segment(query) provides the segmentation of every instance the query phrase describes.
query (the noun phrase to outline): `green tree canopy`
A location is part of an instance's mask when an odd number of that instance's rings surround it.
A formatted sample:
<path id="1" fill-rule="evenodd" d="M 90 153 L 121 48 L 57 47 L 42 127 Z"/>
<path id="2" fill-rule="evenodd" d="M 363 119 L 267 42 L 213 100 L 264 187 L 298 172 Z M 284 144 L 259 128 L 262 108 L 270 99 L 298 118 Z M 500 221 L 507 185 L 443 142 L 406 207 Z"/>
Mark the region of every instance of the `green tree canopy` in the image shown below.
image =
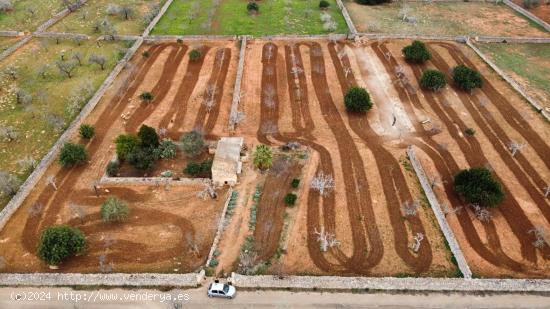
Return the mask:
<path id="1" fill-rule="evenodd" d="M 68 258 L 83 251 L 86 245 L 85 235 L 77 228 L 66 225 L 58 225 L 56 226 L 50 226 L 44 230 L 41 236 L 38 247 L 38 256 L 49 265 L 57 265 L 59 264 Z"/>
<path id="2" fill-rule="evenodd" d="M 140 141 L 138 137 L 134 135 L 130 134 L 121 134 L 115 139 L 116 151 L 117 155 L 120 160 L 126 160 L 127 156 L 137 148 L 139 147 Z"/>
<path id="3" fill-rule="evenodd" d="M 426 46 L 423 42 L 415 40 L 411 45 L 406 46 L 401 50 L 404 56 L 407 61 L 415 63 L 423 63 L 431 59 L 431 54 L 428 50 Z"/>
<path id="4" fill-rule="evenodd" d="M 446 81 L 445 74 L 437 70 L 426 70 L 422 75 L 420 80 L 420 84 L 423 88 L 435 91 L 437 91 L 445 87 L 445 86 L 447 82 Z"/>
<path id="5" fill-rule="evenodd" d="M 351 87 L 347 92 L 344 98 L 344 102 L 347 110 L 353 112 L 364 113 L 371 109 L 373 105 L 369 94 L 366 89 L 358 87 Z"/>
<path id="6" fill-rule="evenodd" d="M 457 193 L 463 197 L 466 202 L 476 204 L 487 207 L 495 207 L 504 200 L 505 196 L 501 184 L 496 181 L 489 170 L 483 167 L 477 167 L 469 169 L 463 170 L 454 177 L 454 188 Z"/>
<path id="7" fill-rule="evenodd" d="M 65 143 L 61 150 L 59 160 L 60 164 L 64 167 L 70 167 L 81 164 L 85 163 L 88 158 L 88 155 L 83 145 L 70 143 Z"/>
<path id="8" fill-rule="evenodd" d="M 457 66 L 453 70 L 453 79 L 456 85 L 460 88 L 467 91 L 471 91 L 475 88 L 481 88 L 483 84 L 482 77 L 480 73 L 462 64 Z"/>
<path id="9" fill-rule="evenodd" d="M 141 144 L 142 147 L 151 148 L 155 148 L 159 146 L 159 137 L 155 129 L 146 125 L 142 125 L 139 130 L 138 132 L 138 136 L 140 140 Z"/>
<path id="10" fill-rule="evenodd" d="M 202 153 L 204 149 L 205 144 L 202 136 L 199 132 L 195 131 L 190 132 L 186 133 L 180 138 L 182 145 L 182 149 L 188 157 L 195 157 Z"/>
<path id="11" fill-rule="evenodd" d="M 271 148 L 266 145 L 261 144 L 257 146 L 253 155 L 253 162 L 256 167 L 262 170 L 263 170 L 267 169 L 271 167 L 273 163 L 273 156 Z"/>
<path id="12" fill-rule="evenodd" d="M 111 196 L 101 205 L 101 216 L 103 221 L 108 223 L 113 222 L 119 222 L 123 221 L 128 218 L 130 211 L 128 205 L 124 202 L 113 196 Z"/>

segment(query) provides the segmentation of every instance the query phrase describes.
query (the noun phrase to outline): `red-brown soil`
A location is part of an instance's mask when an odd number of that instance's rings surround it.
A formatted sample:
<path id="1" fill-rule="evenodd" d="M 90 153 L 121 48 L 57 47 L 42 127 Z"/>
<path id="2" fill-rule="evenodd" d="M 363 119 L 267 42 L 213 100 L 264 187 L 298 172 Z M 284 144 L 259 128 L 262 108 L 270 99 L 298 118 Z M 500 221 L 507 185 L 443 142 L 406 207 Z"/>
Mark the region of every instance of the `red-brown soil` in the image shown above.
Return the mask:
<path id="1" fill-rule="evenodd" d="M 545 1 L 541 1 L 541 4 L 535 7 L 528 9 L 527 10 L 547 23 L 550 23 L 550 3 L 545 3 Z M 515 3 L 522 7 L 523 7 L 523 1 L 518 0 L 514 0 Z"/>
<path id="2" fill-rule="evenodd" d="M 35 255 L 39 235 L 43 229 L 53 224 L 69 224 L 81 228 L 86 235 L 88 245 L 85 253 L 61 265 L 60 272 L 99 272 L 99 256 L 105 255 L 105 263 L 114 265 L 112 270 L 122 272 L 185 272 L 194 271 L 204 263 L 211 245 L 226 195 L 223 190 L 218 195 L 217 201 L 199 199 L 196 194 L 203 189 L 199 186 L 173 187 L 168 185 L 156 186 L 122 186 L 97 187 L 97 196 L 94 186 L 102 175 L 108 162 L 114 155 L 113 139 L 126 131 L 135 133 L 143 122 L 160 130 L 159 121 L 166 118 L 179 126 L 187 110 L 180 109 L 186 104 L 185 99 L 194 91 L 205 92 L 205 88 L 195 89 L 195 83 L 187 78 L 180 78 L 186 69 L 190 76 L 197 75 L 203 64 L 215 69 L 216 83 L 220 90 L 215 99 L 215 108 L 198 116 L 198 110 L 189 109 L 190 114 L 197 117 L 197 121 L 208 118 L 207 134 L 222 135 L 220 128 L 226 129 L 226 119 L 217 119 L 218 112 L 229 113 L 231 98 L 223 89 L 233 87 L 236 59 L 231 51 L 236 46 L 232 41 L 206 42 L 202 47 L 203 55 L 209 50 L 225 50 L 223 62 L 206 63 L 215 60 L 205 56 L 195 64 L 187 65 L 190 47 L 183 44 L 167 43 L 143 47 L 135 55 L 140 55 L 147 49 L 150 57 L 137 56 L 118 79 L 85 122 L 95 126 L 96 136 L 85 145 L 91 161 L 84 165 L 62 170 L 56 162 L 50 166 L 42 179 L 0 233 L 0 250 L 8 265 L 1 271 L 14 272 L 50 271 Z M 99 215 L 100 206 L 107 196 L 115 196 L 127 202 L 132 213 L 126 222 L 119 224 L 108 224 L 101 222 Z M 149 104 L 139 103 L 138 96 L 145 91 L 151 91 L 155 99 Z M 47 183 L 46 178 L 49 174 L 55 176 L 57 189 Z M 166 128 L 173 131 L 172 138 L 178 138 L 180 132 L 173 125 Z M 167 161 L 159 163 L 159 168 L 178 165 Z M 74 204 L 81 210 L 82 218 L 75 218 Z"/>

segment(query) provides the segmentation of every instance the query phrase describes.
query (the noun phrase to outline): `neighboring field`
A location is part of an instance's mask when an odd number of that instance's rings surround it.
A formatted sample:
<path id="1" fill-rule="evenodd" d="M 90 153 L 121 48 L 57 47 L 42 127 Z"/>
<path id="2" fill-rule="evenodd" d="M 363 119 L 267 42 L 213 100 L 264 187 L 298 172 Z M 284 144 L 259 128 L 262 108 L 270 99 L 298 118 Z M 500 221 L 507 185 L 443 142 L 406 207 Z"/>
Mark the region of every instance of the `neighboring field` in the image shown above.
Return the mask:
<path id="1" fill-rule="evenodd" d="M 538 101 L 544 106 L 550 109 L 550 44 L 478 44 L 478 47 L 487 55 L 491 57 L 499 68 L 503 69 L 517 81 Z"/>
<path id="2" fill-rule="evenodd" d="M 550 2 L 546 1 L 540 1 L 540 4 L 534 7 L 527 9 L 529 11 L 547 23 L 550 23 Z M 523 3 L 525 3 L 523 1 L 519 0 L 513 0 L 515 3 L 525 8 Z"/>
<path id="3" fill-rule="evenodd" d="M 46 21 L 54 15 L 64 9 L 63 8 L 59 0 L 19 0 L 15 1 L 11 1 L 13 4 L 13 10 L 6 12 L 0 12 L 0 30 L 13 30 L 29 32 L 35 30 L 38 26 Z"/>
<path id="4" fill-rule="evenodd" d="M 97 26 L 105 20 L 114 28 L 116 34 L 129 34 L 138 35 L 142 33 L 145 28 L 157 13 L 164 0 L 90 0 L 82 7 L 75 12 L 67 16 L 47 31 L 58 32 L 80 33 L 92 35 L 98 35 L 113 32 L 104 26 Z M 129 13 L 127 17 L 123 12 L 116 13 L 116 7 L 130 9 Z M 109 7 L 114 12 L 108 12 Z"/>
<path id="5" fill-rule="evenodd" d="M 197 128 L 209 136 L 220 134 L 227 127 L 229 106 L 236 68 L 236 43 L 228 41 L 194 46 L 172 43 L 142 47 L 132 62 L 85 122 L 95 126 L 95 137 L 89 141 L 80 140 L 75 134 L 73 142 L 85 144 L 90 160 L 86 165 L 64 170 L 56 161 L 51 165 L 25 202 L 0 233 L 0 253 L 7 265 L 2 271 L 11 272 L 25 272 L 48 271 L 48 267 L 36 257 L 37 240 L 42 230 L 49 225 L 65 223 L 81 228 L 87 237 L 88 247 L 84 254 L 61 265 L 61 272 L 104 272 L 106 267 L 118 272 L 192 272 L 205 263 L 216 229 L 218 220 L 226 197 L 225 190 L 219 190 L 216 201 L 197 197 L 197 193 L 204 189 L 201 185 L 178 186 L 162 185 L 103 186 L 98 182 L 115 152 L 113 141 L 118 135 L 126 132 L 135 133 L 143 122 L 158 129 L 165 128 L 169 137 L 176 139 L 184 132 Z M 108 196 L 115 196 L 128 203 L 131 213 L 126 223 L 102 223 L 99 215 L 100 206 Z M 199 60 L 190 62 L 188 55 L 193 47 L 201 48 L 204 56 Z M 142 104 L 138 97 L 144 90 L 154 93 L 154 101 Z M 57 191 L 46 179 L 54 175 Z M 206 89 L 217 89 L 211 97 Z M 147 50 L 149 57 L 141 56 Z M 94 191 L 94 183 L 99 191 Z"/>
<path id="6" fill-rule="evenodd" d="M 33 169 L 20 160 L 31 159 L 35 162 L 40 161 L 66 127 L 103 81 L 124 51 L 122 43 L 101 43 L 101 48 L 94 42 L 84 42 L 79 46 L 71 41 L 61 41 L 58 45 L 54 40 L 34 39 L 0 64 L 0 98 L 0 127 L 2 131 L 0 139 L 0 171 L 16 174 L 22 182 Z M 62 54 L 66 62 L 76 62 L 71 58 L 76 55 L 82 55 L 82 65 L 74 68 L 71 79 L 57 69 L 56 62 L 61 60 Z M 104 70 L 88 61 L 89 55 L 94 54 L 106 56 L 106 65 Z M 3 195 L 0 199 L 0 209 L 7 203 L 8 198 Z M 13 131 L 16 136 L 9 136 L 8 131 Z M 18 92 L 20 97 L 18 103 L 17 96 Z"/>
<path id="7" fill-rule="evenodd" d="M 406 3 L 404 8 L 400 1 L 388 4 L 373 6 L 363 6 L 348 0 L 346 6 L 359 32 L 376 32 L 400 34 L 455 35 L 517 36 L 549 36 L 548 32 L 532 23 L 527 19 L 520 15 L 504 4 L 495 4 L 475 2 L 429 3 L 418 2 Z M 408 22 L 404 20 L 402 12 L 406 12 Z"/>
<path id="8" fill-rule="evenodd" d="M 246 6 L 247 2 L 240 0 L 223 0 L 189 1 L 175 0 L 154 29 L 153 34 L 166 34 L 173 35 L 196 34 L 240 35 L 245 34 L 258 36 L 263 35 L 286 34 L 321 34 L 333 32 L 338 33 L 347 33 L 347 26 L 334 0 L 329 0 L 330 6 L 327 12 L 332 18 L 335 28 L 331 30 L 324 30 L 318 1 L 310 0 L 274 0 L 258 2 L 260 9 L 258 15 L 250 15 L 247 11 Z"/>

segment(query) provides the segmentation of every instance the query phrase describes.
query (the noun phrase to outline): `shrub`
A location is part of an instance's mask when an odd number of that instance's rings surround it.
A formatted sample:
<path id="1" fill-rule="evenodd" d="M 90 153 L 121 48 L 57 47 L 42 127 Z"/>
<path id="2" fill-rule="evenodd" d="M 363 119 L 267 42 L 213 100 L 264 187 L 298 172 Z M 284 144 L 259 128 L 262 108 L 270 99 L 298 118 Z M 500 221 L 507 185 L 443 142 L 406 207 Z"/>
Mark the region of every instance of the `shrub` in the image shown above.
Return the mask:
<path id="1" fill-rule="evenodd" d="M 415 63 L 423 63 L 426 61 L 431 59 L 431 55 L 423 42 L 418 41 L 414 40 L 411 45 L 406 46 L 401 50 L 404 56 L 407 61 Z"/>
<path id="2" fill-rule="evenodd" d="M 203 176 L 204 177 L 210 177 L 211 170 L 212 166 L 212 161 L 213 160 L 209 159 L 200 163 L 194 162 L 189 162 L 183 172 L 193 177 Z"/>
<path id="3" fill-rule="evenodd" d="M 493 177 L 490 171 L 483 167 L 478 167 L 460 171 L 454 178 L 454 188 L 457 193 L 463 197 L 466 202 L 476 204 L 487 207 L 495 207 L 504 200 L 504 193 L 500 184 Z"/>
<path id="4" fill-rule="evenodd" d="M 88 159 L 88 155 L 83 145 L 69 143 L 65 143 L 61 150 L 59 160 L 60 164 L 64 167 L 71 167 L 75 165 L 83 164 Z"/>
<path id="5" fill-rule="evenodd" d="M 261 144 L 257 146 L 253 155 L 253 161 L 255 166 L 260 169 L 263 170 L 267 169 L 271 167 L 273 163 L 273 155 L 271 149 L 271 148 L 266 145 Z"/>
<path id="6" fill-rule="evenodd" d="M 154 128 L 150 127 L 146 125 L 142 125 L 139 130 L 138 133 L 138 138 L 140 139 L 140 143 L 141 147 L 144 147 L 155 148 L 159 146 L 159 137 Z"/>
<path id="7" fill-rule="evenodd" d="M 372 102 L 368 93 L 364 88 L 356 87 L 351 87 L 347 92 L 344 99 L 345 105 L 347 110 L 353 112 L 364 113 L 372 108 Z"/>
<path id="8" fill-rule="evenodd" d="M 106 168 L 106 172 L 109 177 L 116 177 L 118 173 L 120 166 L 120 164 L 116 161 L 110 161 L 107 166 Z"/>
<path id="9" fill-rule="evenodd" d="M 457 66 L 453 69 L 453 79 L 456 85 L 460 88 L 467 91 L 471 91 L 475 88 L 481 88 L 483 83 L 482 78 L 480 73 L 465 66 L 461 64 Z"/>
<path id="10" fill-rule="evenodd" d="M 139 170 L 149 170 L 153 168 L 155 161 L 152 148 L 147 148 L 135 147 L 133 151 L 128 154 L 126 159 L 132 166 Z"/>
<path id="11" fill-rule="evenodd" d="M 198 49 L 194 49 L 190 52 L 189 57 L 191 61 L 195 61 L 201 58 L 202 54 L 200 50 Z"/>
<path id="12" fill-rule="evenodd" d="M 117 155 L 120 160 L 126 160 L 127 156 L 132 152 L 139 146 L 140 142 L 137 136 L 129 134 L 123 134 L 118 136 L 115 140 L 116 150 Z"/>
<path id="13" fill-rule="evenodd" d="M 111 196 L 102 204 L 100 213 L 103 221 L 108 223 L 115 222 L 120 222 L 126 219 L 129 215 L 130 209 L 129 211 L 128 205 L 124 202 L 115 197 Z"/>
<path id="14" fill-rule="evenodd" d="M 259 12 L 259 7 L 258 3 L 254 2 L 249 2 L 247 5 L 247 10 L 249 13 L 254 12 Z"/>
<path id="15" fill-rule="evenodd" d="M 79 129 L 79 133 L 81 137 L 85 139 L 89 139 L 93 137 L 95 134 L 95 130 L 93 126 L 86 124 L 82 124 Z"/>
<path id="16" fill-rule="evenodd" d="M 298 188 L 298 187 L 300 183 L 300 179 L 296 178 L 294 178 L 291 182 L 291 187 L 294 188 Z"/>
<path id="17" fill-rule="evenodd" d="M 202 136 L 199 132 L 195 131 L 190 131 L 192 132 L 185 133 L 180 139 L 182 143 L 182 149 L 188 157 L 195 157 L 203 152 L 205 144 Z"/>
<path id="18" fill-rule="evenodd" d="M 154 98 L 154 95 L 150 92 L 146 92 L 148 91 L 141 93 L 139 97 L 142 101 L 146 103 L 150 103 Z"/>
<path id="19" fill-rule="evenodd" d="M 472 128 L 467 128 L 466 127 L 465 132 L 468 136 L 474 136 L 475 134 L 475 130 Z"/>
<path id="20" fill-rule="evenodd" d="M 38 256 L 49 265 L 57 265 L 67 259 L 67 258 L 82 252 L 85 248 L 86 242 L 84 234 L 77 228 L 66 225 L 58 225 L 46 228 L 43 232 L 40 239 L 38 249 Z"/>
<path id="21" fill-rule="evenodd" d="M 392 1 L 390 0 L 355 0 L 356 3 L 364 5 L 376 5 L 385 3 L 389 3 Z"/>
<path id="22" fill-rule="evenodd" d="M 445 87 L 446 83 L 446 81 L 445 74 L 439 71 L 435 70 L 426 70 L 422 75 L 420 82 L 421 87 L 435 91 L 437 91 Z"/>
<path id="23" fill-rule="evenodd" d="M 290 206 L 294 205 L 297 199 L 297 195 L 293 193 L 288 193 L 285 197 L 285 199 L 284 200 L 286 205 Z"/>
<path id="24" fill-rule="evenodd" d="M 177 146 L 172 141 L 168 140 L 163 140 L 158 147 L 160 158 L 166 159 L 168 158 L 172 158 L 176 157 L 177 153 Z"/>
<path id="25" fill-rule="evenodd" d="M 143 57 L 146 58 L 150 57 L 150 52 L 148 51 L 144 51 L 142 54 Z"/>
<path id="26" fill-rule="evenodd" d="M 325 0 L 322 0 L 319 2 L 319 6 L 321 9 L 325 9 L 329 7 L 330 5 L 330 3 L 329 2 Z"/>
<path id="27" fill-rule="evenodd" d="M 0 196 L 11 197 L 16 194 L 19 189 L 20 185 L 20 181 L 17 177 L 6 172 L 0 171 Z"/>

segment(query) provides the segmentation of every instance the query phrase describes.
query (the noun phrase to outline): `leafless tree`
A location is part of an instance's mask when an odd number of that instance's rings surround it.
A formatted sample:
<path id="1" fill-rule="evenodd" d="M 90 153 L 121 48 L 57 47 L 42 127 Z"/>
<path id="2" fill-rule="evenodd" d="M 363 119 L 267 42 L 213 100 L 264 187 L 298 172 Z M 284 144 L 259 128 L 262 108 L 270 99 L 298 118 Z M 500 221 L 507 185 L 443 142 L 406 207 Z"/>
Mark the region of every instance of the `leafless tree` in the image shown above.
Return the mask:
<path id="1" fill-rule="evenodd" d="M 550 184 L 548 184 L 547 187 L 544 188 L 544 196 L 547 197 L 549 196 L 550 192 Z"/>
<path id="2" fill-rule="evenodd" d="M 268 120 L 261 125 L 261 131 L 263 134 L 270 135 L 276 134 L 278 131 L 278 124 L 270 120 Z"/>
<path id="3" fill-rule="evenodd" d="M 321 171 L 313 178 L 310 184 L 311 189 L 318 191 L 322 196 L 327 196 L 333 190 L 335 186 L 335 182 L 332 176 L 330 175 L 326 175 Z"/>
<path id="4" fill-rule="evenodd" d="M 36 8 L 32 6 L 31 6 L 26 9 L 26 10 L 28 14 L 29 14 L 31 18 L 34 18 L 36 14 Z"/>
<path id="5" fill-rule="evenodd" d="M 209 182 L 204 184 L 203 189 L 199 192 L 197 194 L 198 197 L 203 199 L 204 200 L 209 196 L 210 198 L 215 199 L 217 196 L 217 192 L 216 194 L 215 188 L 212 182 Z"/>
<path id="6" fill-rule="evenodd" d="M 27 105 L 31 104 L 32 102 L 32 95 L 25 90 L 23 89 L 17 89 L 15 93 L 16 97 L 16 101 L 18 104 Z"/>
<path id="7" fill-rule="evenodd" d="M 36 202 L 32 204 L 32 205 L 28 210 L 28 214 L 31 218 L 36 217 L 42 214 L 44 208 L 42 204 L 38 202 Z"/>
<path id="8" fill-rule="evenodd" d="M 123 20 L 128 20 L 134 16 L 134 11 L 130 6 L 126 5 L 120 8 L 120 12 L 119 14 L 125 19 Z"/>
<path id="9" fill-rule="evenodd" d="M 82 6 L 83 2 L 80 0 L 73 1 L 71 0 L 62 0 L 63 5 L 71 12 L 73 12 L 77 10 L 78 8 Z"/>
<path id="10" fill-rule="evenodd" d="M 533 242 L 533 246 L 539 249 L 541 249 L 545 246 L 547 245 L 547 234 L 543 226 L 536 226 L 527 233 L 533 233 L 535 237 L 535 241 Z"/>
<path id="11" fill-rule="evenodd" d="M 20 169 L 26 173 L 30 173 L 31 172 L 35 169 L 37 165 L 37 161 L 31 157 L 29 156 L 17 161 L 17 164 Z"/>
<path id="12" fill-rule="evenodd" d="M 20 185 L 20 182 L 17 177 L 6 172 L 0 171 L 0 195 L 7 197 L 11 197 L 16 194 L 19 189 Z"/>
<path id="13" fill-rule="evenodd" d="M 49 125 L 53 127 L 53 128 L 56 132 L 60 132 L 64 130 L 66 124 L 64 118 L 56 114 L 52 113 L 50 113 L 46 115 L 46 121 Z"/>
<path id="14" fill-rule="evenodd" d="M 49 175 L 47 178 L 47 183 L 53 187 L 56 192 L 58 189 L 56 183 L 56 177 L 53 175 Z"/>
<path id="15" fill-rule="evenodd" d="M 482 222 L 489 222 L 492 218 L 492 216 L 490 212 L 487 208 L 481 207 L 480 205 L 476 204 L 471 204 L 469 205 L 473 210 L 476 218 Z"/>
<path id="16" fill-rule="evenodd" d="M 3 137 L 9 141 L 7 142 L 11 142 L 17 139 L 18 135 L 18 134 L 15 128 L 11 126 L 0 126 L 0 137 Z"/>
<path id="17" fill-rule="evenodd" d="M 340 242 L 336 239 L 334 234 L 328 233 L 325 232 L 324 227 L 321 227 L 320 231 L 318 232 L 315 228 L 314 234 L 317 235 L 317 242 L 319 242 L 321 252 L 326 252 L 332 247 L 340 245 Z"/>
<path id="18" fill-rule="evenodd" d="M 107 258 L 105 254 L 103 254 L 99 256 L 99 268 L 100 272 L 105 273 L 109 273 L 113 271 L 114 267 L 113 262 L 107 263 Z"/>
<path id="19" fill-rule="evenodd" d="M 403 21 L 406 21 L 408 16 L 411 11 L 411 9 L 408 3 L 403 2 L 398 14 L 399 18 Z"/>
<path id="20" fill-rule="evenodd" d="M 265 55 L 267 60 L 271 60 L 273 58 L 273 54 L 274 46 L 273 44 L 268 44 L 266 47 L 266 51 Z"/>
<path id="21" fill-rule="evenodd" d="M 463 207 L 462 206 L 454 207 L 454 208 L 449 205 L 449 204 L 446 203 L 442 205 L 442 210 L 445 216 L 449 214 L 460 213 Z"/>
<path id="22" fill-rule="evenodd" d="M 413 238 L 413 243 L 411 247 L 412 251 L 416 253 L 418 252 L 422 242 L 424 239 L 424 235 L 421 233 L 417 233 Z"/>
<path id="23" fill-rule="evenodd" d="M 232 114 L 230 120 L 230 122 L 234 125 L 236 125 L 242 122 L 246 119 L 246 117 L 245 113 L 241 111 L 237 111 L 237 112 Z"/>
<path id="24" fill-rule="evenodd" d="M 111 40 L 114 40 L 117 33 L 116 29 L 108 19 L 104 19 L 99 23 L 98 28 L 98 30 L 105 36 Z"/>
<path id="25" fill-rule="evenodd" d="M 525 143 L 521 144 L 517 142 L 512 140 L 508 145 L 508 149 L 509 149 L 512 155 L 512 157 L 514 157 L 518 151 L 519 151 L 527 145 Z"/>
<path id="26" fill-rule="evenodd" d="M 57 61 L 56 64 L 57 67 L 62 74 L 65 74 L 68 78 L 72 78 L 73 77 L 72 73 L 76 68 L 76 62 L 72 61 Z"/>
<path id="27" fill-rule="evenodd" d="M 0 0 L 0 12 L 7 12 L 13 10 L 13 7 L 12 0 Z"/>
<path id="28" fill-rule="evenodd" d="M 19 74 L 18 73 L 18 68 L 14 65 L 8 65 L 3 71 L 4 74 L 9 76 L 12 80 L 16 80 L 17 79 Z"/>
<path id="29" fill-rule="evenodd" d="M 72 55 L 72 59 L 76 60 L 79 66 L 82 66 L 83 54 L 80 52 L 78 51 L 76 52 Z"/>
<path id="30" fill-rule="evenodd" d="M 75 217 L 79 219 L 82 224 L 87 214 L 85 209 L 81 206 L 74 203 L 69 203 L 69 208 L 73 215 Z"/>
<path id="31" fill-rule="evenodd" d="M 210 112 L 212 108 L 215 104 L 215 97 L 218 91 L 217 86 L 214 84 L 212 84 L 207 86 L 205 93 L 206 101 L 205 99 L 204 103 L 207 108 L 208 112 Z"/>
<path id="32" fill-rule="evenodd" d="M 189 251 L 196 255 L 197 256 L 199 256 L 200 252 L 199 244 L 201 243 L 199 237 L 194 236 L 192 232 L 188 231 L 185 235 L 185 238 L 189 248 Z"/>
<path id="33" fill-rule="evenodd" d="M 106 65 L 106 59 L 104 56 L 95 54 L 91 54 L 89 58 L 89 62 L 92 63 L 94 63 L 100 66 L 101 70 L 104 70 Z"/>
<path id="34" fill-rule="evenodd" d="M 416 201 L 411 201 L 413 202 L 407 201 L 402 206 L 404 214 L 406 217 L 411 216 L 416 216 L 419 207 L 419 203 Z"/>
<path id="35" fill-rule="evenodd" d="M 274 86 L 271 84 L 267 84 L 263 92 L 264 92 L 264 104 L 266 107 L 273 108 L 276 104 L 275 98 L 276 92 Z"/>
<path id="36" fill-rule="evenodd" d="M 116 239 L 114 238 L 109 234 L 102 234 L 101 239 L 103 246 L 103 248 L 107 249 L 111 247 L 116 243 Z"/>
<path id="37" fill-rule="evenodd" d="M 46 79 L 49 69 L 49 65 L 47 64 L 42 64 L 36 71 L 36 75 L 37 75 L 43 79 Z"/>
<path id="38" fill-rule="evenodd" d="M 109 15 L 114 16 L 119 14 L 121 10 L 121 8 L 119 5 L 112 3 L 108 3 L 106 9 L 106 14 Z"/>

